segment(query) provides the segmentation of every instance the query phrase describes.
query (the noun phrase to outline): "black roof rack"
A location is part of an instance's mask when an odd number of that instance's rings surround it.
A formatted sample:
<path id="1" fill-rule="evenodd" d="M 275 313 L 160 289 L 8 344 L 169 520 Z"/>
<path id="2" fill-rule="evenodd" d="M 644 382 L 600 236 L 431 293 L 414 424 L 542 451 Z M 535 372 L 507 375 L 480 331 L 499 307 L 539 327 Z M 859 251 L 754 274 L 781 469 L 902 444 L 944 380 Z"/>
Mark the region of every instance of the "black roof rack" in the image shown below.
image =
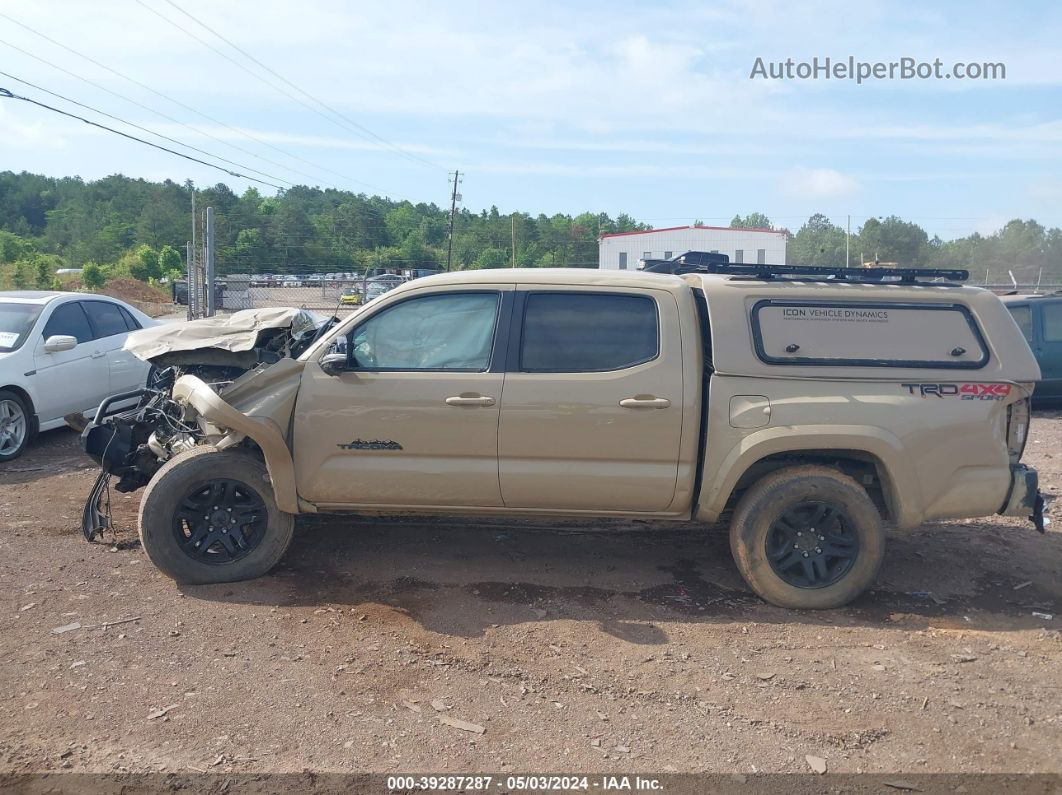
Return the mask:
<path id="1" fill-rule="evenodd" d="M 938 279 L 946 280 L 945 284 L 949 282 L 965 282 L 969 277 L 969 272 L 963 269 L 903 268 L 858 268 L 763 264 L 722 263 L 685 268 L 676 268 L 675 273 L 709 273 L 769 280 L 781 277 L 790 279 L 868 284 L 897 283 L 908 284 L 929 282 Z"/>

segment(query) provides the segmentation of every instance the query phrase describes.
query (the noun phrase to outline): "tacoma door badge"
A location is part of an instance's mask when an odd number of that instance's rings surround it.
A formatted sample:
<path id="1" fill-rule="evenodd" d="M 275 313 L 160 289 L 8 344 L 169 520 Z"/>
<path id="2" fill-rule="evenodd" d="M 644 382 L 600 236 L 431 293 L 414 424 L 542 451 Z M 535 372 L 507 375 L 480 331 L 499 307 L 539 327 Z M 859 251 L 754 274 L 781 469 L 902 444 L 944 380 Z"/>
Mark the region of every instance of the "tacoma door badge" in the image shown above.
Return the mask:
<path id="1" fill-rule="evenodd" d="M 358 438 L 349 443 L 340 443 L 336 445 L 341 449 L 350 450 L 403 450 L 402 445 L 392 440 L 373 440 L 369 441 Z"/>

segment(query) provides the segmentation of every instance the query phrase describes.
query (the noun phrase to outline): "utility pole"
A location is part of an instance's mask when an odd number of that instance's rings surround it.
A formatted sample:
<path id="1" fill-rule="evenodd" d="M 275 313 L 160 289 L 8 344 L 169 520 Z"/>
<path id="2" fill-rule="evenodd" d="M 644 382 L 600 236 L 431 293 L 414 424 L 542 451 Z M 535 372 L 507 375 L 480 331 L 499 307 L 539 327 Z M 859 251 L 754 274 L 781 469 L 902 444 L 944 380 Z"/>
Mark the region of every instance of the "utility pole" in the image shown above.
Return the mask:
<path id="1" fill-rule="evenodd" d="M 515 224 L 515 213 L 511 213 L 511 223 L 512 255 L 512 267 L 516 269 L 516 247 Z"/>
<path id="2" fill-rule="evenodd" d="M 850 213 L 847 217 L 846 238 L 846 258 L 845 267 L 850 267 L 850 256 L 849 252 L 850 240 L 850 226 L 851 218 Z"/>
<path id="3" fill-rule="evenodd" d="M 193 284 L 194 278 L 194 244 L 189 240 L 186 244 L 186 298 L 188 307 L 187 314 L 187 319 L 190 320 L 194 319 L 194 309 L 193 304 L 194 288 Z M 176 301 L 176 292 L 174 298 Z"/>
<path id="4" fill-rule="evenodd" d="M 459 171 L 455 170 L 452 177 L 453 185 L 451 199 L 451 209 L 449 221 L 448 245 L 446 271 L 451 271 L 452 257 L 453 235 L 456 210 L 456 204 L 460 197 L 458 193 L 458 187 L 460 179 Z"/>
<path id="5" fill-rule="evenodd" d="M 206 280 L 206 314 L 209 318 L 216 313 L 214 251 L 215 247 L 214 232 L 214 208 L 209 206 L 206 210 L 205 243 L 206 254 L 205 258 Z"/>

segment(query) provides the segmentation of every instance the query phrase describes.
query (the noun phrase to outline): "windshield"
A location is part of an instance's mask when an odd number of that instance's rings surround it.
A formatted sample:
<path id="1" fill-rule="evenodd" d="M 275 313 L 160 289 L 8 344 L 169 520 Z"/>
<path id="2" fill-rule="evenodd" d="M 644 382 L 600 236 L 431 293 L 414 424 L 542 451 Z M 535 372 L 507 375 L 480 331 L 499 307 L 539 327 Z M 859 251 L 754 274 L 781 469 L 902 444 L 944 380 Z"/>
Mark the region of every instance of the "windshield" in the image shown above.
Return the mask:
<path id="1" fill-rule="evenodd" d="M 25 304 L 0 302 L 0 352 L 9 352 L 19 349 L 28 337 L 43 307 L 38 304 Z"/>

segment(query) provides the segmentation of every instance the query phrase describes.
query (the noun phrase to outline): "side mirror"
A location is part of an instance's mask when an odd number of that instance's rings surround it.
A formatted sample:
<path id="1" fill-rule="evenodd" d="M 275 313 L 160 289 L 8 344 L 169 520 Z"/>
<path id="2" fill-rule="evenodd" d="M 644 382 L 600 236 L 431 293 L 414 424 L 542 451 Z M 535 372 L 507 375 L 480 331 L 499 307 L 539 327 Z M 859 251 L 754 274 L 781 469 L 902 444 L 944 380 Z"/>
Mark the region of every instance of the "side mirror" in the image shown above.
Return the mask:
<path id="1" fill-rule="evenodd" d="M 325 374 L 334 377 L 349 369 L 348 359 L 346 354 L 340 353 L 330 353 L 322 357 L 319 361 L 320 366 Z"/>
<path id="2" fill-rule="evenodd" d="M 54 335 L 49 337 L 45 340 L 44 347 L 45 352 L 52 353 L 61 352 L 71 350 L 77 346 L 78 342 L 74 336 L 66 335 Z"/>

